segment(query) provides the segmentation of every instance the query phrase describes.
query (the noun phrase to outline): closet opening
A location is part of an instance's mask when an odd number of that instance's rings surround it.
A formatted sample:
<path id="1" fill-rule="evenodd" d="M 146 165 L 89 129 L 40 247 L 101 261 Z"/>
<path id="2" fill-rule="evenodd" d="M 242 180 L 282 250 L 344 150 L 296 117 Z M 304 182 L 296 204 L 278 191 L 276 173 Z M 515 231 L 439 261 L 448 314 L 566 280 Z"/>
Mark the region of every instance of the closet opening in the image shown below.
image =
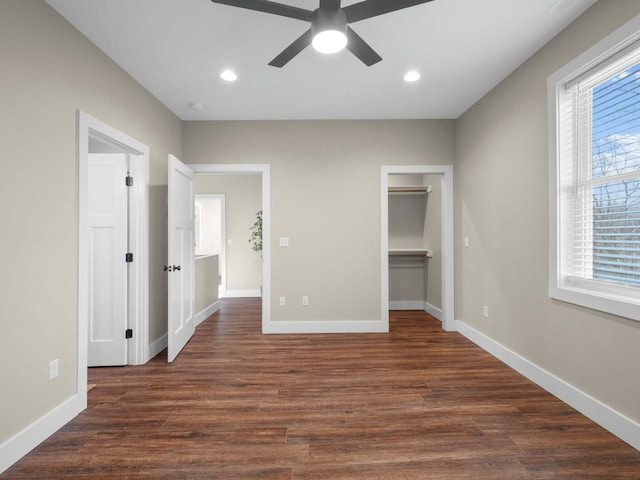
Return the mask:
<path id="1" fill-rule="evenodd" d="M 441 321 L 445 330 L 454 330 L 453 307 L 453 191 L 451 166 L 407 166 L 403 167 L 382 167 L 382 215 L 381 219 L 383 319 L 388 322 L 389 310 L 423 310 Z"/>

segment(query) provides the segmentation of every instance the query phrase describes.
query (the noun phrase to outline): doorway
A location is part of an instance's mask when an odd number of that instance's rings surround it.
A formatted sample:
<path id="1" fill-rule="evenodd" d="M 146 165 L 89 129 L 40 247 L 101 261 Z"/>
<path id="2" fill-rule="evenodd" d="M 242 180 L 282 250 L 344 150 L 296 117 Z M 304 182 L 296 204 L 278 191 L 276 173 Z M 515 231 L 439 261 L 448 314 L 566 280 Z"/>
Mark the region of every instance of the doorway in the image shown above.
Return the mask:
<path id="1" fill-rule="evenodd" d="M 389 232 L 390 194 L 405 195 L 420 195 L 423 199 L 430 191 L 429 186 L 421 184 L 397 187 L 389 178 L 395 176 L 429 176 L 430 180 L 439 182 L 438 189 L 440 193 L 440 237 L 439 260 L 441 264 L 440 285 L 441 312 L 438 313 L 444 329 L 448 331 L 455 331 L 453 288 L 454 289 L 453 277 L 454 273 L 453 254 L 453 167 L 449 165 L 443 166 L 381 166 L 381 275 L 382 317 L 388 328 L 390 299 L 390 280 L 389 276 L 390 254 L 403 260 L 399 263 L 415 268 L 417 257 L 422 262 L 428 262 L 432 251 L 424 245 L 402 244 L 408 240 L 404 238 L 390 246 Z M 427 302 L 420 302 L 425 305 L 424 310 L 429 312 Z"/>
<path id="2" fill-rule="evenodd" d="M 127 327 L 131 329 L 131 337 L 126 343 L 126 364 L 142 364 L 148 361 L 149 350 L 148 339 L 149 278 L 148 265 L 148 223 L 149 147 L 93 117 L 83 112 L 78 112 L 78 142 L 77 146 L 78 164 L 78 256 L 77 371 L 76 392 L 86 406 L 89 330 L 92 296 L 91 287 L 91 258 L 92 238 L 89 206 L 90 194 L 90 153 L 114 153 L 126 157 L 126 169 L 133 182 L 127 189 L 129 202 L 127 225 L 127 251 L 122 253 L 121 262 L 129 261 L 128 253 L 133 255 L 133 260 L 127 268 L 126 279 L 126 305 Z M 125 330 L 121 336 L 129 336 Z"/>
<path id="3" fill-rule="evenodd" d="M 202 194 L 196 193 L 195 218 L 194 234 L 195 238 L 195 250 L 196 258 L 203 256 L 218 255 L 218 276 L 217 287 L 218 299 L 222 293 L 226 291 L 226 240 L 225 228 L 226 220 L 226 207 L 225 194 L 208 193 Z M 196 190 L 198 187 L 198 180 L 196 177 Z"/>
<path id="4" fill-rule="evenodd" d="M 235 165 L 225 164 L 191 164 L 187 166 L 197 175 L 218 175 L 249 174 L 260 175 L 262 219 L 262 262 L 261 285 L 262 315 L 262 333 L 273 333 L 273 327 L 271 321 L 271 238 L 270 183 L 270 166 L 266 164 L 239 164 Z"/>

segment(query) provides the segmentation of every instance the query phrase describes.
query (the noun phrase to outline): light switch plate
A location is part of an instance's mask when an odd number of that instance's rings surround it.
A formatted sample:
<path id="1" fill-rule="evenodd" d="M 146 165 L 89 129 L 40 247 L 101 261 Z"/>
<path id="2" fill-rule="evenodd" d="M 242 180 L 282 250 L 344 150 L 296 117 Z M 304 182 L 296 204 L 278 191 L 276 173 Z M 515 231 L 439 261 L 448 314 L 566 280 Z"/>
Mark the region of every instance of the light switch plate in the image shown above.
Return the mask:
<path id="1" fill-rule="evenodd" d="M 54 359 L 56 360 L 52 360 L 49 364 L 49 380 L 52 380 L 58 377 L 59 371 L 59 359 Z"/>
<path id="2" fill-rule="evenodd" d="M 289 245 L 289 238 L 287 237 L 280 237 L 279 242 L 279 246 L 282 247 L 288 247 Z"/>

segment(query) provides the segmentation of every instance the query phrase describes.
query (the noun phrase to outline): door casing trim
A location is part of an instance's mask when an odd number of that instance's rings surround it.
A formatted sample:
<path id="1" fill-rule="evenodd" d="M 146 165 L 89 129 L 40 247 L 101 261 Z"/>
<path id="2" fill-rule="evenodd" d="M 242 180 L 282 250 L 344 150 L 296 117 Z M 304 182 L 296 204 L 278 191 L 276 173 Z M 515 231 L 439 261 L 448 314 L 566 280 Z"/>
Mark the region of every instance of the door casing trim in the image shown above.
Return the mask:
<path id="1" fill-rule="evenodd" d="M 453 172 L 453 165 L 411 165 L 407 166 L 381 166 L 381 309 L 382 322 L 386 325 L 388 332 L 389 312 L 389 283 L 388 238 L 388 191 L 390 174 L 402 174 L 441 175 L 442 181 L 441 237 L 442 249 L 442 320 L 443 328 L 448 331 L 456 331 L 456 325 L 454 317 L 454 215 Z"/>
<path id="2" fill-rule="evenodd" d="M 89 268 L 89 237 L 87 204 L 88 200 L 88 170 L 89 138 L 93 137 L 118 146 L 130 155 L 129 172 L 135 178 L 131 193 L 130 220 L 129 224 L 131 244 L 135 259 L 129 274 L 130 317 L 129 326 L 134 330 L 134 336 L 128 347 L 128 364 L 145 364 L 149 358 L 149 165 L 149 147 L 86 113 L 79 110 L 77 117 L 77 176 L 78 274 L 77 297 L 77 364 L 76 393 L 86 409 L 88 354 L 87 344 L 89 296 L 88 284 Z"/>

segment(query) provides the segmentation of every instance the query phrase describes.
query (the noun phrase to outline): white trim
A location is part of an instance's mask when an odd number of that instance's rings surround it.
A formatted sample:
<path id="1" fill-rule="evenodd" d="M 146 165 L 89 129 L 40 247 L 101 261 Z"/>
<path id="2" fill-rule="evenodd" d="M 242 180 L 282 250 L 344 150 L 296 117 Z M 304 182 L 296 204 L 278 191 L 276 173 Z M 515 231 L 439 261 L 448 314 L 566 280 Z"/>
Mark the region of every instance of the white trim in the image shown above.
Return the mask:
<path id="1" fill-rule="evenodd" d="M 407 301 L 393 301 L 389 300 L 389 310 L 424 310 L 425 306 L 425 302 L 421 300 Z"/>
<path id="2" fill-rule="evenodd" d="M 258 288 L 257 290 L 225 290 L 220 292 L 220 298 L 254 298 L 262 296 L 261 292 Z"/>
<path id="3" fill-rule="evenodd" d="M 424 302 L 424 311 L 428 313 L 435 318 L 441 321 L 442 323 L 443 313 L 442 309 L 435 307 L 427 302 Z"/>
<path id="4" fill-rule="evenodd" d="M 78 395 L 74 395 L 40 418 L 4 442 L 0 446 L 0 474 L 6 470 L 46 439 L 53 434 L 80 413 L 86 406 L 86 385 L 84 398 Z"/>
<path id="5" fill-rule="evenodd" d="M 142 365 L 150 359 L 149 354 L 149 185 L 150 181 L 149 158 L 149 149 L 144 145 L 140 148 L 147 150 L 136 158 L 131 158 L 129 164 L 130 173 L 134 180 L 130 198 L 132 198 L 130 228 L 131 247 L 134 254 L 134 261 L 131 265 L 130 280 L 133 285 L 132 290 L 135 295 L 131 304 L 131 310 L 130 327 L 135 331 L 130 346 L 129 364 Z"/>
<path id="6" fill-rule="evenodd" d="M 266 164 L 192 164 L 188 167 L 193 170 L 195 174 L 261 174 L 261 178 L 263 222 L 262 282 L 262 329 L 263 333 L 267 333 L 270 329 L 271 319 L 271 211 L 270 207 L 271 203 L 270 180 L 270 165 Z M 227 292 L 222 292 L 221 297 Z"/>
<path id="7" fill-rule="evenodd" d="M 155 341 L 150 344 L 149 349 L 149 359 L 153 358 L 161 352 L 168 347 L 168 334 L 164 334 L 164 335 Z"/>
<path id="8" fill-rule="evenodd" d="M 96 138 L 117 146 L 130 155 L 130 171 L 136 176 L 131 197 L 133 204 L 131 208 L 132 219 L 130 223 L 135 250 L 131 273 L 130 295 L 134 302 L 130 310 L 133 314 L 133 318 L 129 320 L 129 325 L 134 331 L 134 338 L 129 347 L 128 364 L 144 364 L 149 358 L 149 230 L 149 147 L 127 135 L 82 111 L 77 112 L 77 176 L 78 241 L 77 358 L 76 393 L 83 400 L 86 408 L 87 356 L 88 306 L 89 302 L 88 281 L 88 241 L 89 243 L 87 205 L 89 137 Z"/>
<path id="9" fill-rule="evenodd" d="M 453 182 L 453 165 L 414 165 L 412 166 L 381 166 L 381 173 L 381 266 L 381 318 L 388 331 L 389 289 L 388 231 L 388 198 L 389 174 L 433 174 L 442 176 L 442 208 L 441 215 L 442 247 L 442 311 L 440 320 L 443 324 L 443 328 L 448 331 L 455 331 L 454 308 L 454 209 Z"/>
<path id="10" fill-rule="evenodd" d="M 640 451 L 640 425 L 627 417 L 568 383 L 474 329 L 461 321 L 457 321 L 457 331 L 474 343 L 561 400 L 635 448 Z"/>
<path id="11" fill-rule="evenodd" d="M 202 310 L 196 315 L 195 322 L 196 327 L 199 325 L 210 316 L 217 312 L 220 308 L 220 302 L 219 300 Z"/>
<path id="12" fill-rule="evenodd" d="M 262 332 L 266 334 L 314 334 L 337 333 L 385 333 L 389 331 L 384 327 L 380 320 L 347 320 L 343 321 L 337 320 L 314 320 L 312 321 L 274 321 L 269 323 L 268 330 Z"/>

